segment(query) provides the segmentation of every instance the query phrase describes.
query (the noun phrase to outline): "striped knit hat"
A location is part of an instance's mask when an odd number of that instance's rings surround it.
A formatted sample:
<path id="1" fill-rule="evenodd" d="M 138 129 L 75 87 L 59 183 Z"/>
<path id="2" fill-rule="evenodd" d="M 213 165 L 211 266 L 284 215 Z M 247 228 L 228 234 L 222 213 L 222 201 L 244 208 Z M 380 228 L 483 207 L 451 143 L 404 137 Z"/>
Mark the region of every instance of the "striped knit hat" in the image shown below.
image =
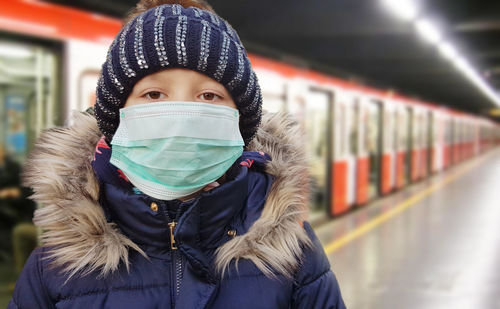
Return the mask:
<path id="1" fill-rule="evenodd" d="M 96 91 L 97 97 L 95 107 L 95 113 L 99 128 L 108 141 L 110 142 L 119 124 L 119 109 L 123 107 L 135 84 L 145 76 L 167 68 L 187 68 L 204 74 L 218 81 L 229 91 L 240 113 L 240 131 L 246 145 L 251 141 L 256 132 L 261 120 L 262 97 L 257 78 L 244 48 L 235 30 L 223 19 L 211 12 L 194 7 L 185 8 L 177 4 L 164 4 L 143 12 L 127 23 L 116 37 L 109 48 L 106 60 L 102 68 Z"/>

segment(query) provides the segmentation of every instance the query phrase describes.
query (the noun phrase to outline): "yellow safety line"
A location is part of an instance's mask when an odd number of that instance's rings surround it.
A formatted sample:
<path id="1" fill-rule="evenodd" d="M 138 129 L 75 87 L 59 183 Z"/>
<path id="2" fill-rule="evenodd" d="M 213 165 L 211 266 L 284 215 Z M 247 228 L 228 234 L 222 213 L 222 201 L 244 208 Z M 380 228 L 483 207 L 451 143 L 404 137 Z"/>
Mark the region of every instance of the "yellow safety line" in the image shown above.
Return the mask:
<path id="1" fill-rule="evenodd" d="M 391 218 L 414 205 L 419 201 L 430 195 L 437 190 L 452 182 L 483 161 L 490 156 L 486 156 L 479 160 L 470 164 L 463 169 L 447 177 L 439 183 L 435 184 L 420 192 L 415 194 L 402 202 L 389 211 L 383 213 L 357 228 L 356 229 L 333 241 L 324 247 L 325 252 L 327 255 L 332 253 L 352 241 L 380 225 Z"/>

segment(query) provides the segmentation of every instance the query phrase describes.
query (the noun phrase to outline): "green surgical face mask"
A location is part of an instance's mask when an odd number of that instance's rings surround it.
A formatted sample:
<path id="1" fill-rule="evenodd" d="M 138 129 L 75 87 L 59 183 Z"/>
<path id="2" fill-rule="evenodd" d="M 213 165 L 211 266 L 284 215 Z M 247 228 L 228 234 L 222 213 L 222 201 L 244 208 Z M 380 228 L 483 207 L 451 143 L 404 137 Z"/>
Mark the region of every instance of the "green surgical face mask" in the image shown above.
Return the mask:
<path id="1" fill-rule="evenodd" d="M 111 142 L 112 148 L 111 163 L 121 169 L 130 182 L 147 195 L 164 200 L 170 200 L 189 195 L 201 189 L 205 186 L 221 177 L 241 155 L 243 151 L 244 142 L 239 130 L 239 114 L 237 110 L 229 107 L 197 102 L 156 102 L 137 105 L 120 109 L 120 124 Z"/>

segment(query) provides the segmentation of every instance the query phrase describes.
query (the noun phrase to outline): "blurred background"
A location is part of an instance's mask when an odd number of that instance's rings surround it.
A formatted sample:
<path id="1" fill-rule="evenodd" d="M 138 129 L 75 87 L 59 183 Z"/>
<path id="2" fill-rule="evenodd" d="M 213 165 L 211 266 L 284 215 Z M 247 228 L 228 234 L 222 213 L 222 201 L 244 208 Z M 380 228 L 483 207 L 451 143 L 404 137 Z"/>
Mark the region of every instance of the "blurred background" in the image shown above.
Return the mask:
<path id="1" fill-rule="evenodd" d="M 497 147 L 500 142 L 500 2 L 463 0 L 388 0 L 280 1 L 208 0 L 214 9 L 237 30 L 248 52 L 262 87 L 265 109 L 270 112 L 285 110 L 293 115 L 305 133 L 304 148 L 308 150 L 310 171 L 310 219 L 323 243 L 349 308 L 500 308 L 500 229 L 494 220 L 499 217 L 500 158 Z M 99 1 L 95 0 L 3 0 L 0 4 L 0 305 L 6 307 L 18 275 L 28 255 L 37 244 L 37 230 L 30 221 L 37 204 L 26 198 L 33 192 L 21 186 L 20 174 L 24 163 L 40 133 L 47 128 L 66 125 L 72 112 L 85 110 L 94 105 L 97 79 L 109 45 L 121 27 L 121 19 L 136 4 L 134 0 Z"/>

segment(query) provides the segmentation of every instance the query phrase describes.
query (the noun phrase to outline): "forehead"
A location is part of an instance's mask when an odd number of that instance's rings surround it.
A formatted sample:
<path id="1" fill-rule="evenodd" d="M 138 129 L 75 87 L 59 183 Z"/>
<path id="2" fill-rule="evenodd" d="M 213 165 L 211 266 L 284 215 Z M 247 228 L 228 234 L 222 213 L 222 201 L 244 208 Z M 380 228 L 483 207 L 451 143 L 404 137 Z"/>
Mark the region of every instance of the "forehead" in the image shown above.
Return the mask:
<path id="1" fill-rule="evenodd" d="M 204 74 L 192 70 L 181 68 L 171 68 L 169 69 L 161 70 L 161 71 L 150 74 L 141 79 L 138 83 L 161 82 L 167 82 L 171 84 L 173 83 L 180 82 L 184 83 L 188 82 L 199 83 L 201 82 L 214 83 L 218 84 L 223 87 L 223 85 L 219 83 L 215 80 L 211 78 Z"/>

